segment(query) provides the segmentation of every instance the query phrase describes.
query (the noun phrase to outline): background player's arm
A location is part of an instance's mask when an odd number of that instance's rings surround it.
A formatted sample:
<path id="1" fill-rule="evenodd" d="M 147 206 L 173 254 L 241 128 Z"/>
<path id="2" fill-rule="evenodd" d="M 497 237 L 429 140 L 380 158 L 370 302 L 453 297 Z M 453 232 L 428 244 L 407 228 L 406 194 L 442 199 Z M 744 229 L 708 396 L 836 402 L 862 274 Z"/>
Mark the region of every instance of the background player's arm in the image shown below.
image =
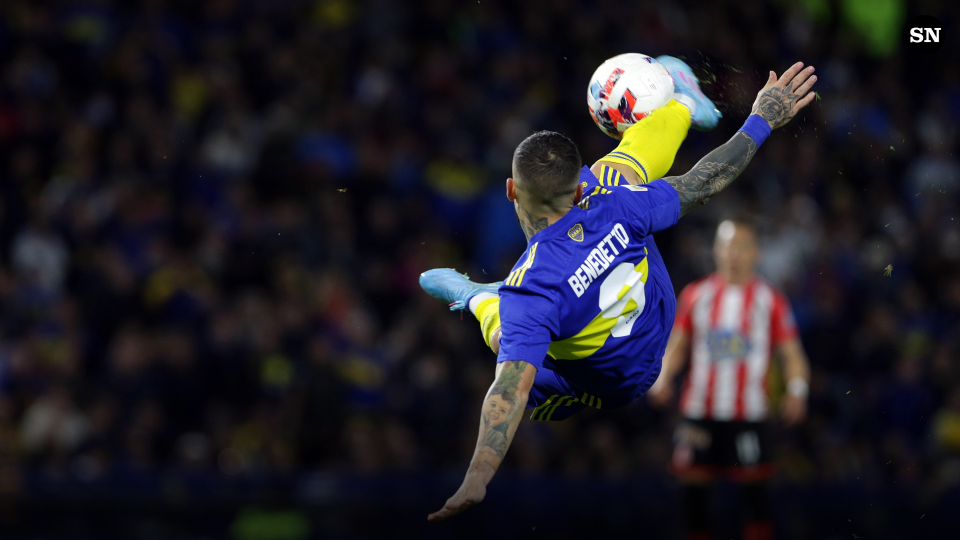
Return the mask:
<path id="1" fill-rule="evenodd" d="M 788 382 L 788 390 L 783 400 L 782 413 L 784 421 L 787 425 L 793 425 L 802 421 L 806 417 L 807 403 L 807 389 L 810 377 L 809 363 L 799 339 L 795 337 L 782 343 L 777 351 L 783 363 L 785 377 Z M 790 384 L 799 386 L 799 388 L 791 388 Z M 790 381 L 798 381 L 794 383 Z"/>
<path id="2" fill-rule="evenodd" d="M 536 370 L 533 365 L 522 361 L 505 361 L 498 364 L 496 378 L 488 393 L 484 402 L 486 407 L 489 402 L 506 392 L 513 401 L 512 407 L 506 413 L 506 419 L 491 420 L 486 411 L 481 414 L 480 431 L 476 448 L 468 470 L 462 484 L 456 493 L 448 499 L 443 508 L 427 517 L 431 521 L 439 521 L 452 516 L 483 500 L 486 493 L 486 487 L 499 467 L 514 437 L 517 428 L 522 418 L 521 412 L 525 409 L 529 394 L 533 386 Z"/>
<path id="3" fill-rule="evenodd" d="M 672 401 L 674 390 L 674 380 L 679 372 L 685 367 L 689 353 L 689 335 L 687 331 L 678 327 L 674 327 L 667 344 L 662 362 L 661 374 L 648 392 L 648 398 L 652 404 L 658 407 L 665 407 Z"/>
<path id="4" fill-rule="evenodd" d="M 740 130 L 729 141 L 708 154 L 685 175 L 663 178 L 676 189 L 679 194 L 682 214 L 704 204 L 728 185 L 741 174 L 756 152 L 758 147 L 755 140 Z M 798 62 L 777 79 L 775 73 L 771 72 L 766 85 L 761 89 L 751 111 L 765 120 L 772 129 L 782 127 L 813 99 L 815 94 L 809 91 L 816 80 L 816 76 L 812 76 L 813 66 L 803 69 L 803 64 Z"/>

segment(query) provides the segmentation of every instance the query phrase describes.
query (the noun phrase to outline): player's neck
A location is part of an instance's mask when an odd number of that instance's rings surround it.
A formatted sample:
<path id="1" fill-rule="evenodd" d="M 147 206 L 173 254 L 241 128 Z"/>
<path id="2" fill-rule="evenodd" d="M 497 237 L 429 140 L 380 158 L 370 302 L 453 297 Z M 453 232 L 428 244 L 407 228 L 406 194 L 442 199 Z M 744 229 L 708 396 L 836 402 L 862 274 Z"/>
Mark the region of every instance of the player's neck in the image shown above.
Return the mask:
<path id="1" fill-rule="evenodd" d="M 730 285 L 739 286 L 747 284 L 754 278 L 755 274 L 754 272 L 735 273 L 720 271 L 719 273 L 726 284 Z"/>
<path id="2" fill-rule="evenodd" d="M 537 233 L 553 224 L 563 218 L 572 208 L 572 206 L 566 209 L 544 208 L 542 207 L 529 211 L 521 206 L 517 214 L 518 220 L 528 242 L 536 233 Z"/>

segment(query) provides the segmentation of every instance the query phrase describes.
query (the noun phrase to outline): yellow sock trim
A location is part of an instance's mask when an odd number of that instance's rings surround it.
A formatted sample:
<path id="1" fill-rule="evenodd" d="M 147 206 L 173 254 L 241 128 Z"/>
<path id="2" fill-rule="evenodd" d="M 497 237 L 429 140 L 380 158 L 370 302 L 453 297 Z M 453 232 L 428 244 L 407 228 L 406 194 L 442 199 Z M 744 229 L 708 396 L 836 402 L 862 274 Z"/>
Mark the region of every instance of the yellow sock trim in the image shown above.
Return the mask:
<path id="1" fill-rule="evenodd" d="M 668 104 L 656 110 L 626 130 L 618 147 L 600 160 L 630 166 L 639 176 L 642 183 L 661 178 L 667 174 L 682 143 L 686 136 L 691 124 L 691 116 L 688 108 L 675 100 L 671 100 Z"/>
<path id="2" fill-rule="evenodd" d="M 475 317 L 480 321 L 482 333 L 486 344 L 489 348 L 492 335 L 499 329 L 501 325 L 499 313 L 499 306 L 500 300 L 498 296 L 497 298 L 489 298 L 480 302 L 477 306 Z"/>

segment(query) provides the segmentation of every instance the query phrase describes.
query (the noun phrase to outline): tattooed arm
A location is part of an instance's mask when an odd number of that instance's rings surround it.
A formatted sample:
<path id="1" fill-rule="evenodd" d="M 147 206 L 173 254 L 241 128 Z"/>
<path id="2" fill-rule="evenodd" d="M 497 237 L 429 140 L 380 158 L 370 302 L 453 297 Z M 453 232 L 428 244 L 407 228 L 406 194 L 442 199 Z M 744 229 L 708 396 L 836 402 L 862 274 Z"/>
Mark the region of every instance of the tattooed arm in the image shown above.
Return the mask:
<path id="1" fill-rule="evenodd" d="M 448 499 L 443 508 L 427 517 L 431 521 L 439 521 L 452 516 L 483 500 L 487 485 L 502 462 L 522 417 L 521 413 L 525 408 L 529 393 L 533 385 L 536 369 L 533 365 L 522 361 L 508 361 L 498 364 L 496 378 L 485 398 L 481 416 L 480 431 L 476 448 L 468 470 L 462 484 L 456 493 Z"/>
<path id="2" fill-rule="evenodd" d="M 757 151 L 757 143 L 745 132 L 738 132 L 726 143 L 708 154 L 685 175 L 663 178 L 679 192 L 681 207 L 681 215 L 705 203 L 732 182 L 744 169 Z M 753 106 L 752 113 L 760 116 L 774 129 L 782 127 L 813 99 L 815 94 L 809 90 L 817 80 L 812 66 L 802 70 L 803 64 L 798 62 L 790 68 L 778 80 L 772 71 L 766 84 L 761 90 Z"/>

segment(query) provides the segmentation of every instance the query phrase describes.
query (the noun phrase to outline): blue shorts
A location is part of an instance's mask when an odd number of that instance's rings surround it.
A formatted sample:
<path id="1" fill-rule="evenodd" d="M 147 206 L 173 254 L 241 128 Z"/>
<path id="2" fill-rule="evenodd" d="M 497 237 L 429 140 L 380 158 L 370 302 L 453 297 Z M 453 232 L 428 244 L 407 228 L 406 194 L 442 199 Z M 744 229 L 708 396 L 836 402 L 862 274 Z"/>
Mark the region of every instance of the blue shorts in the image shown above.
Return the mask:
<path id="1" fill-rule="evenodd" d="M 558 421 L 566 419 L 586 407 L 603 409 L 603 399 L 579 390 L 572 385 L 560 375 L 554 371 L 542 366 L 536 373 L 533 387 L 530 393 L 526 407 L 533 409 L 530 418 L 537 421 Z"/>

